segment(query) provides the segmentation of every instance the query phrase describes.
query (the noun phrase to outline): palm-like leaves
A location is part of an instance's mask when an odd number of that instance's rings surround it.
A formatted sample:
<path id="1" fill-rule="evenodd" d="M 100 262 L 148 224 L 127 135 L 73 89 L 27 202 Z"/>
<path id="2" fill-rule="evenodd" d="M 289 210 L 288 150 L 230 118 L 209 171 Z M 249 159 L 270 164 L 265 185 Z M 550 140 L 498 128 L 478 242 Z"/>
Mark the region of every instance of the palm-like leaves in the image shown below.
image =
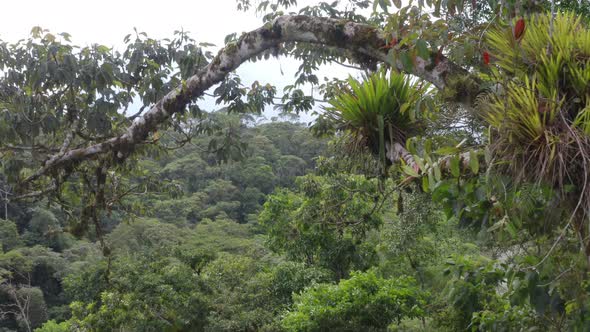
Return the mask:
<path id="1" fill-rule="evenodd" d="M 523 39 L 516 40 L 508 26 L 490 32 L 487 39 L 489 50 L 493 57 L 492 76 L 497 78 L 503 87 L 502 92 L 492 95 L 481 105 L 485 112 L 484 117 L 492 127 L 493 148 L 497 158 L 512 168 L 520 178 L 537 181 L 547 181 L 562 189 L 571 184 L 578 186 L 578 191 L 585 199 L 590 208 L 590 182 L 587 178 L 590 164 L 590 31 L 574 13 L 561 13 L 556 16 L 551 30 L 551 16 L 547 14 L 530 18 Z"/>
<path id="2" fill-rule="evenodd" d="M 325 116 L 339 125 L 339 129 L 345 129 L 351 132 L 353 139 L 353 147 L 367 147 L 372 151 L 379 154 L 381 160 L 385 163 L 385 142 L 405 144 L 406 138 L 420 131 L 421 126 L 417 118 L 416 105 L 428 87 L 420 83 L 414 83 L 405 75 L 393 72 L 389 74 L 382 71 L 365 77 L 362 81 L 351 78 L 348 81 L 348 87 L 330 101 L 330 107 L 326 108 Z"/>

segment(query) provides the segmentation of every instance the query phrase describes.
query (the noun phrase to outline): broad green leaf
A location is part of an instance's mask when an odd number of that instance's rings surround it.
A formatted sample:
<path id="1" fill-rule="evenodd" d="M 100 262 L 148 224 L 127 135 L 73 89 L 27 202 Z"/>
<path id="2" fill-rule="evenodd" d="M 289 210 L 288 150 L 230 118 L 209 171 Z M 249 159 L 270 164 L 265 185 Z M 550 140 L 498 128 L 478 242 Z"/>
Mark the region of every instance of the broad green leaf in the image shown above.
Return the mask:
<path id="1" fill-rule="evenodd" d="M 33 38 L 40 38 L 41 34 L 43 31 L 43 30 L 40 26 L 36 26 L 31 29 L 31 32 L 30 32 Z"/>
<path id="2" fill-rule="evenodd" d="M 515 238 L 517 234 L 517 230 L 515 226 L 512 223 L 508 222 L 506 226 L 506 229 L 508 233 L 513 237 L 511 238 Z"/>
<path id="3" fill-rule="evenodd" d="M 436 150 L 436 153 L 440 155 L 447 155 L 451 154 L 456 153 L 459 151 L 456 147 L 452 146 L 445 146 L 447 147 L 442 147 Z"/>
<path id="4" fill-rule="evenodd" d="M 418 177 L 420 176 L 413 168 L 408 165 L 402 165 L 402 169 L 404 173 L 413 177 Z"/>
<path id="5" fill-rule="evenodd" d="M 428 177 L 422 177 L 422 189 L 424 192 L 428 192 L 429 190 L 429 182 Z"/>
<path id="6" fill-rule="evenodd" d="M 416 47 L 417 53 L 418 56 L 425 60 L 429 60 L 430 56 L 430 52 L 427 43 L 422 39 L 418 39 L 416 43 Z"/>
<path id="7" fill-rule="evenodd" d="M 380 7 L 381 7 L 383 11 L 387 13 L 388 11 L 388 7 L 392 5 L 391 4 L 390 0 L 379 0 Z M 396 0 L 394 0 L 395 3 Z"/>
<path id="8" fill-rule="evenodd" d="M 436 164 L 435 164 L 433 168 L 434 172 L 434 175 L 437 182 L 440 181 L 441 181 L 442 177 L 440 166 L 438 163 Z"/>
<path id="9" fill-rule="evenodd" d="M 97 47 L 97 51 L 100 53 L 106 54 L 107 53 L 110 51 L 110 48 L 104 45 L 100 45 Z"/>
<path id="10" fill-rule="evenodd" d="M 414 162 L 417 164 L 420 169 L 420 170 L 424 171 L 426 169 L 422 159 L 418 156 L 417 155 L 413 155 Z"/>
<path id="11" fill-rule="evenodd" d="M 56 38 L 55 37 L 53 34 L 49 33 L 47 33 L 44 37 L 44 39 L 50 42 L 54 42 Z"/>
<path id="12" fill-rule="evenodd" d="M 450 168 L 451 172 L 454 177 L 459 177 L 460 175 L 460 161 L 458 156 L 452 156 L 450 159 Z"/>
<path id="13" fill-rule="evenodd" d="M 432 152 L 432 140 L 430 139 L 426 139 L 424 142 L 424 150 L 426 154 L 431 154 Z"/>
<path id="14" fill-rule="evenodd" d="M 470 157 L 469 163 L 471 170 L 474 174 L 478 174 L 479 172 L 479 162 L 477 153 L 475 151 L 471 150 L 469 154 L 469 159 Z"/>
<path id="15" fill-rule="evenodd" d="M 428 172 L 428 176 L 429 186 L 430 188 L 434 188 L 436 184 L 436 182 L 434 178 L 433 171 L 434 170 L 432 170 Z"/>
<path id="16" fill-rule="evenodd" d="M 411 56 L 407 51 L 400 53 L 400 60 L 405 71 L 410 72 L 412 72 L 413 68 L 413 61 Z"/>

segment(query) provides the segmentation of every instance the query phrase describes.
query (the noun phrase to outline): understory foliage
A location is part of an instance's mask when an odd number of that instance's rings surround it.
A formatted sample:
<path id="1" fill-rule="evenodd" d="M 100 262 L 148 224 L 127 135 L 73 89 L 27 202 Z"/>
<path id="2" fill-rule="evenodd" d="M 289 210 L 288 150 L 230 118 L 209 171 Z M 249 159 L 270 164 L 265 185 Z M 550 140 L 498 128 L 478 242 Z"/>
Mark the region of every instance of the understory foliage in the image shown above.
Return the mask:
<path id="1" fill-rule="evenodd" d="M 367 179 L 363 176 L 346 175 L 324 176 L 308 175 L 298 178 L 297 191 L 280 190 L 268 198 L 258 221 L 269 238 L 268 245 L 271 250 L 285 254 L 288 258 L 311 265 L 321 266 L 332 270 L 337 278 L 346 278 L 350 270 L 365 270 L 375 262 L 375 251 L 365 241 L 369 231 L 378 228 L 382 221 L 378 212 L 381 202 L 377 181 Z"/>
<path id="2" fill-rule="evenodd" d="M 283 320 L 283 325 L 287 331 L 323 331 L 333 329 L 341 331 L 358 331 L 370 329 L 383 330 L 389 326 L 399 324 L 402 319 L 424 317 L 427 294 L 420 290 L 412 278 L 384 279 L 376 276 L 374 272 L 353 273 L 350 278 L 342 281 L 336 285 L 319 285 L 310 287 L 306 292 L 296 296 L 293 311 L 288 313 Z"/>

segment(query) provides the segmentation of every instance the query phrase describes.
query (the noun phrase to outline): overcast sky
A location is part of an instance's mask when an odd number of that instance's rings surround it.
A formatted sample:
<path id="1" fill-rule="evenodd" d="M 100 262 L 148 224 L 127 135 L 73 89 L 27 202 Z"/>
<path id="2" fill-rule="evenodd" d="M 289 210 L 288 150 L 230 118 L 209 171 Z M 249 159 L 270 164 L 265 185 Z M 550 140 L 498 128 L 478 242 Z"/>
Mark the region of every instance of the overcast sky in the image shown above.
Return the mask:
<path id="1" fill-rule="evenodd" d="M 226 35 L 255 29 L 262 25 L 262 19 L 253 12 L 237 12 L 235 0 L 164 0 L 160 1 L 146 0 L 110 0 L 94 1 L 72 0 L 30 0 L 26 1 L 4 0 L 2 4 L 2 13 L 0 17 L 0 39 L 7 41 L 15 41 L 28 37 L 33 26 L 40 26 L 54 33 L 65 32 L 71 33 L 74 44 L 81 45 L 96 43 L 122 49 L 124 35 L 133 32 L 134 27 L 154 38 L 173 37 L 173 31 L 183 29 L 191 32 L 192 37 L 201 42 L 212 42 L 220 48 Z M 283 85 L 288 84 L 298 66 L 298 62 L 283 58 L 253 63 L 247 63 L 238 68 L 238 74 L 242 77 L 243 83 L 249 85 L 255 80 L 276 84 L 280 94 Z M 331 76 L 345 77 L 353 71 L 336 65 L 322 68 L 322 73 Z M 300 5 L 307 5 L 319 2 L 311 0 L 299 0 Z M 210 109 L 215 107 L 210 99 L 202 105 Z M 307 116 L 301 120 L 310 120 Z"/>

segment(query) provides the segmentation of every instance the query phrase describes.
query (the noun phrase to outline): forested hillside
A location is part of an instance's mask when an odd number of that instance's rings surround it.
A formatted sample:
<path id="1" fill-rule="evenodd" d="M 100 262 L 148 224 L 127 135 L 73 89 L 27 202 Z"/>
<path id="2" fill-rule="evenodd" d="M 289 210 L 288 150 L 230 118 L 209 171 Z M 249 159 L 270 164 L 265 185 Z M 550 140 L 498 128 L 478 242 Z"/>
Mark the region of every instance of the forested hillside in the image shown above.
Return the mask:
<path id="1" fill-rule="evenodd" d="M 270 286 L 274 275 L 284 273 L 286 278 L 295 278 L 296 288 L 301 289 L 314 280 L 328 280 L 329 272 L 309 267 L 310 276 L 303 270 L 305 265 L 291 263 L 266 249 L 257 219 L 262 206 L 275 187 L 295 188 L 295 179 L 315 169 L 315 159 L 327 146 L 327 140 L 315 138 L 306 126 L 287 122 L 274 122 L 256 125 L 248 118 L 221 111 L 212 115 L 216 120 L 234 126 L 238 139 L 249 141 L 248 145 L 233 146 L 239 154 L 238 160 L 222 162 L 209 147 L 216 138 L 205 136 L 171 150 L 155 148 L 151 155 L 136 165 L 136 177 L 128 180 L 136 184 L 125 203 L 110 210 L 100 225 L 107 244 L 104 248 L 97 242 L 95 229 L 85 237 L 75 232 L 80 226 L 67 217 L 68 211 L 53 206 L 47 201 L 40 201 L 35 204 L 9 204 L 0 212 L 8 217 L 2 223 L 1 238 L 4 252 L 1 265 L 5 280 L 3 287 L 4 327 L 10 329 L 35 329 L 47 320 L 63 321 L 75 314 L 81 320 L 76 323 L 102 330 L 111 330 L 123 321 L 143 315 L 148 315 L 128 328 L 160 330 L 168 326 L 167 320 L 158 322 L 163 314 L 175 326 L 215 326 L 232 330 L 241 326 L 251 328 L 271 323 L 284 304 L 291 301 L 288 285 L 280 296 L 266 295 L 271 302 L 264 305 L 272 312 L 265 313 L 253 303 L 241 303 L 246 298 Z M 108 318 L 102 326 L 88 317 L 90 306 L 100 311 L 106 296 L 113 296 L 113 301 L 135 298 L 124 316 Z M 252 283 L 250 294 L 232 290 L 232 284 L 241 282 Z M 240 317 L 253 310 L 252 318 L 242 322 Z M 155 306 L 152 313 L 143 312 L 146 306 Z M 145 174 L 149 174 L 151 184 L 146 184 Z M 209 312 L 219 305 L 220 313 Z M 103 256 L 104 249 L 109 251 L 108 258 Z M 209 315 L 217 317 L 207 323 Z M 118 290 L 110 288 L 117 283 Z M 133 270 L 136 276 L 128 275 Z"/>
<path id="2" fill-rule="evenodd" d="M 137 30 L 125 37 L 122 50 L 96 44 L 79 47 L 72 42 L 71 35 L 34 27 L 29 38 L 0 45 L 0 331 L 590 331 L 590 2 L 573 0 L 416 0 L 350 0 L 299 7 L 296 0 L 236 0 L 237 8 L 260 16 L 263 22 L 257 30 L 228 36 L 220 49 L 179 29 L 169 39 L 154 39 Z M 292 83 L 280 91 L 270 83 L 244 83 L 235 70 L 244 63 L 282 56 L 301 62 Z M 319 68 L 328 63 L 357 71 L 347 79 L 337 79 Z M 301 112 L 311 112 L 315 119 L 306 125 L 295 121 Z M 215 109 L 204 109 L 203 97 L 212 98 Z"/>
<path id="3" fill-rule="evenodd" d="M 477 238 L 478 228 L 460 227 L 458 218 L 445 218 L 443 211 L 415 186 L 397 191 L 391 182 L 368 173 L 379 165 L 367 152 L 350 158 L 343 151 L 343 141 L 318 138 L 304 125 L 285 122 L 255 123 L 249 118 L 220 111 L 212 115 L 216 120 L 232 124 L 240 141 L 247 140 L 247 145 L 233 145 L 240 157 L 222 162 L 209 147 L 217 137 L 203 136 L 175 149 L 155 148 L 134 166 L 136 176 L 128 181 L 139 184 L 120 205 L 110 210 L 100 224 L 104 245 L 97 239 L 95 228 L 81 236 L 75 218 L 68 218 L 67 211 L 42 200 L 32 204 L 9 204 L 1 235 L 4 252 L 0 262 L 4 276 L 3 290 L 4 330 L 25 330 L 43 327 L 40 331 L 83 330 L 206 330 L 210 331 L 359 330 L 368 327 L 385 328 L 399 325 L 419 330 L 431 326 L 467 327 L 473 308 L 449 304 L 455 295 L 447 293 L 460 280 L 443 272 L 452 267 L 451 258 L 468 262 L 470 269 L 492 268 L 493 264 L 476 244 L 486 240 Z M 325 317 L 315 317 L 316 310 L 338 310 Z M 315 302 L 318 297 L 332 299 L 324 304 Z M 322 309 L 322 305 L 340 303 L 338 307 Z M 171 133 L 164 133 L 162 139 L 176 137 Z M 146 185 L 146 173 L 153 184 Z"/>

